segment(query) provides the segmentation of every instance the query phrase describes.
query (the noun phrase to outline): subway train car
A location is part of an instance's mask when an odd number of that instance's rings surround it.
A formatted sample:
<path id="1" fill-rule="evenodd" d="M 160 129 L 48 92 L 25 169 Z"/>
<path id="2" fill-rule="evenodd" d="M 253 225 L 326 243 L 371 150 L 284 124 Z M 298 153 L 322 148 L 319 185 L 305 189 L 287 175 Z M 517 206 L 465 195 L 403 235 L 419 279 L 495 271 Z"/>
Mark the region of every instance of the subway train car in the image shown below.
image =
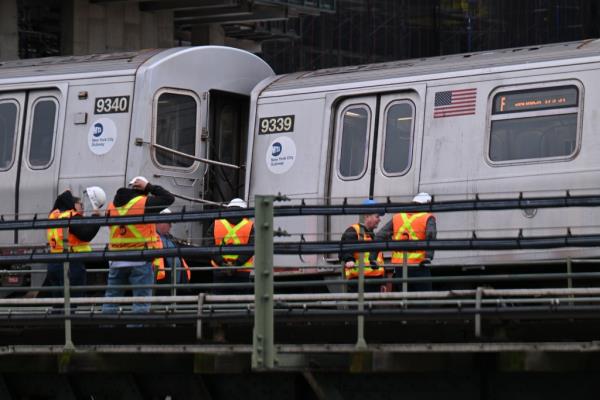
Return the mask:
<path id="1" fill-rule="evenodd" d="M 110 200 L 117 189 L 136 176 L 143 175 L 177 195 L 176 207 L 206 201 L 219 203 L 243 194 L 244 173 L 239 167 L 245 163 L 247 126 L 251 90 L 261 81 L 275 74 L 258 56 L 232 48 L 208 46 L 109 54 L 0 62 L 0 214 L 4 219 L 46 217 L 58 193 L 68 188 L 79 196 L 87 186 L 96 185 L 102 187 Z M 45 244 L 45 231 L 0 231 L 0 247 L 32 246 Z M 200 237 L 202 227 L 198 224 L 178 224 L 176 236 L 192 241 Z M 104 228 L 95 243 L 107 242 L 107 232 Z M 200 162 L 204 159 L 216 160 L 222 164 Z"/>
<path id="2" fill-rule="evenodd" d="M 600 193 L 600 115 L 597 109 L 600 104 L 600 39 L 580 42 L 556 44 L 303 72 L 278 77 L 262 83 L 253 91 L 251 122 L 255 129 L 249 140 L 249 166 L 245 174 L 249 201 L 257 194 L 282 192 L 298 204 L 303 199 L 308 203 L 358 203 L 369 196 L 378 201 L 408 202 L 417 192 L 429 192 L 436 201 L 469 199 L 532 197 L 595 194 Z M 568 226 L 572 234 L 599 233 L 600 211 L 589 208 L 552 209 L 446 213 L 437 214 L 438 238 L 470 238 L 474 232 L 479 237 L 516 237 L 521 229 L 523 236 L 566 235 Z M 600 256 L 600 248 L 547 250 L 437 252 L 433 264 L 478 265 Z M 278 218 L 275 224 L 293 234 L 304 233 L 305 240 L 339 240 L 342 232 L 357 220 L 356 216 Z M 337 264 L 337 254 L 309 257 L 285 256 L 277 259 L 277 265 L 324 266 Z M 387 214 L 380 227 L 392 217 Z"/>

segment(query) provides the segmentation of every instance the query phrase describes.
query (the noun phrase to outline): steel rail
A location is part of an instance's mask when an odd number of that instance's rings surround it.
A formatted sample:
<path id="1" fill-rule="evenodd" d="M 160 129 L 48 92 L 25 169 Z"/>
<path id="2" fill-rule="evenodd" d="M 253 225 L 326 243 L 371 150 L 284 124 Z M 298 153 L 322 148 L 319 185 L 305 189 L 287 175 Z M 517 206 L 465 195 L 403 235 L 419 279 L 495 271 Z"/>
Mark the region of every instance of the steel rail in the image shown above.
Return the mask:
<path id="1" fill-rule="evenodd" d="M 483 288 L 481 293 L 485 296 L 505 297 L 518 296 L 530 296 L 534 297 L 547 296 L 587 296 L 600 295 L 600 288 L 554 288 L 532 289 L 491 289 Z M 180 295 L 178 296 L 126 297 L 75 297 L 70 300 L 72 304 L 80 305 L 110 303 L 114 304 L 140 302 L 156 304 L 163 303 L 197 303 L 198 295 Z M 475 296 L 476 290 L 466 289 L 468 290 L 452 290 L 424 292 L 398 292 L 374 293 L 366 292 L 364 296 L 366 301 L 404 299 L 444 299 L 467 298 Z M 274 302 L 311 301 L 353 301 L 358 299 L 358 293 L 315 293 L 311 294 L 274 294 Z M 5 298 L 0 300 L 0 306 L 17 305 L 61 304 L 65 301 L 61 298 Z M 254 303 L 254 294 L 243 295 L 239 294 L 233 295 L 222 295 L 204 294 L 205 303 Z"/>
<path id="2" fill-rule="evenodd" d="M 574 207 L 595 207 L 600 206 L 600 196 L 570 196 L 564 197 L 548 197 L 508 199 L 482 199 L 436 202 L 428 204 L 402 203 L 385 203 L 374 205 L 355 205 L 351 204 L 333 205 L 290 205 L 278 206 L 274 208 L 274 217 L 304 216 L 311 215 L 354 215 L 376 213 L 418 212 L 429 212 L 436 213 L 445 212 L 492 211 L 518 209 Z M 0 230 L 33 229 L 55 228 L 82 225 L 114 225 L 168 222 L 172 223 L 211 220 L 219 218 L 254 217 L 254 208 L 247 209 L 185 210 L 168 214 L 161 214 L 155 213 L 136 216 L 93 216 L 78 218 L 51 220 L 47 218 L 17 219 L 7 219 L 0 215 Z M 285 197 L 279 197 L 281 202 Z"/>
<path id="3" fill-rule="evenodd" d="M 365 352 L 372 353 L 481 353 L 516 352 L 527 352 L 540 353 L 552 352 L 556 353 L 567 352 L 600 352 L 600 343 L 596 341 L 580 341 L 495 342 L 482 342 L 450 343 L 452 342 L 431 343 L 368 344 Z M 252 354 L 252 345 L 240 344 L 136 344 L 116 345 L 77 345 L 73 353 L 82 355 L 109 354 L 202 354 L 211 355 L 234 354 Z M 330 354 L 359 353 L 354 344 L 343 344 L 330 343 L 326 344 L 275 344 L 277 352 L 281 354 Z M 64 353 L 64 345 L 9 345 L 0 347 L 0 355 L 48 355 Z"/>
<path id="4" fill-rule="evenodd" d="M 274 243 L 274 254 L 298 255 L 319 254 L 346 252 L 384 251 L 441 250 L 504 250 L 527 249 L 548 249 L 570 247 L 595 247 L 600 246 L 600 234 L 596 235 L 584 235 L 504 238 L 468 239 L 448 239 L 401 241 L 339 242 L 335 241 L 319 242 L 284 242 Z M 160 257 L 178 257 L 211 256 L 227 254 L 254 254 L 254 245 L 233 245 L 231 246 L 181 247 L 165 249 L 153 249 L 118 251 L 112 251 L 108 250 L 77 253 L 38 253 L 7 255 L 0 255 L 0 264 L 49 263 L 76 261 L 149 260 Z"/>

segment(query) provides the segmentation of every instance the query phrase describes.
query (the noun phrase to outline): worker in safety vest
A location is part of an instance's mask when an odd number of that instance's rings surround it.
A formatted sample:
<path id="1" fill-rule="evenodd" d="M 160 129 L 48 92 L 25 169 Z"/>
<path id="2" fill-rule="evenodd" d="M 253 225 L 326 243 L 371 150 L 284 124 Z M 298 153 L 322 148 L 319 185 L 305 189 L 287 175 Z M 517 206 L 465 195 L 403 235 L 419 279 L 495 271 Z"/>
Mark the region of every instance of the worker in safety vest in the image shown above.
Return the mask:
<path id="1" fill-rule="evenodd" d="M 207 237 L 212 239 L 215 246 L 254 245 L 254 222 L 248 218 L 236 217 L 225 219 L 216 219 L 208 230 Z M 252 282 L 250 273 L 253 266 L 254 259 L 252 254 L 240 254 L 228 254 L 214 255 L 211 260 L 211 265 L 216 268 L 213 273 L 213 283 L 248 283 Z M 217 288 L 214 292 L 219 294 L 234 293 L 241 293 L 248 294 L 254 292 L 250 286 L 246 288 L 233 288 L 229 289 Z M 239 198 L 234 198 L 228 203 L 226 207 L 231 210 L 248 208 L 246 202 Z"/>
<path id="2" fill-rule="evenodd" d="M 59 227 L 47 229 L 47 241 L 51 253 L 88 252 L 92 250 L 90 243 L 100 229 L 100 225 L 77 225 L 66 228 Z M 71 191 L 67 190 L 58 196 L 49 215 L 49 220 L 60 219 L 81 218 L 83 214 L 83 207 L 81 199 L 72 195 Z M 84 262 L 69 261 L 69 280 L 71 286 L 84 286 L 86 282 L 86 270 Z M 44 286 L 63 286 L 63 261 L 56 263 L 50 263 L 47 268 L 47 274 Z M 90 197 L 94 196 L 92 205 L 94 209 L 91 215 L 100 215 L 99 209 L 104 205 L 105 199 L 104 191 L 98 187 L 92 187 L 85 190 L 91 192 Z M 63 293 L 56 291 L 48 292 L 49 297 L 62 297 Z M 79 297 L 86 296 L 83 291 L 73 291 L 72 296 Z"/>
<path id="3" fill-rule="evenodd" d="M 162 257 L 153 261 L 156 279 L 158 284 L 170 284 L 172 281 L 171 275 L 174 270 L 177 284 L 184 283 L 189 283 L 191 279 L 191 272 L 187 263 L 183 257 Z M 170 232 L 171 226 L 171 222 L 156 222 L 156 228 L 160 242 L 158 248 L 178 248 L 176 241 Z M 160 212 L 160 214 L 171 214 L 171 210 L 168 207 Z"/>
<path id="4" fill-rule="evenodd" d="M 344 266 L 344 275 L 345 279 L 356 279 L 359 275 L 359 268 L 361 261 L 364 268 L 364 275 L 366 279 L 373 278 L 383 278 L 385 273 L 383 266 L 383 258 L 381 252 L 372 251 L 364 252 L 350 251 L 340 253 L 340 259 Z M 346 229 L 342 236 L 341 241 L 345 243 L 350 242 L 372 241 L 375 237 L 374 231 L 377 227 L 383 214 L 375 213 L 371 213 L 363 216 L 363 221 L 352 225 Z M 370 292 L 378 292 L 384 290 L 382 285 L 367 285 L 365 287 L 365 291 Z M 377 203 L 371 199 L 364 200 L 362 205 L 373 205 Z M 348 285 L 348 292 L 356 292 L 358 286 L 352 285 Z"/>
<path id="5" fill-rule="evenodd" d="M 134 178 L 129 182 L 129 186 L 118 189 L 112 203 L 108 206 L 107 215 L 111 217 L 122 216 L 131 216 L 149 214 L 158 214 L 174 202 L 173 195 L 160 186 L 149 183 L 145 177 L 139 176 Z M 122 297 L 126 290 L 114 287 L 122 285 L 153 285 L 155 274 L 152 261 L 121 260 L 123 261 L 110 261 L 108 280 L 108 287 L 104 297 Z M 160 243 L 154 222 L 145 224 L 111 225 L 109 235 L 109 250 L 114 251 L 140 250 L 160 248 Z M 153 289 L 149 288 L 132 287 L 131 291 L 134 297 L 150 297 Z M 135 313 L 149 313 L 150 303 L 134 303 L 131 310 Z M 118 304 L 103 304 L 103 313 L 116 313 L 118 309 Z"/>
<path id="6" fill-rule="evenodd" d="M 436 220 L 434 215 L 428 212 L 418 212 L 416 213 L 397 213 L 393 217 L 377 234 L 377 240 L 435 240 L 437 231 L 436 228 Z M 409 278 L 431 278 L 431 271 L 427 266 L 433 258 L 434 254 L 434 250 L 417 250 L 406 252 Z M 414 291 L 432 291 L 432 282 L 415 282 L 408 285 L 409 290 Z M 432 199 L 428 193 L 423 192 L 416 195 L 412 201 L 417 204 L 426 204 L 431 203 Z M 403 264 L 404 251 L 392 251 L 391 264 Z M 394 276 L 398 278 L 402 278 L 402 267 L 395 268 Z M 401 283 L 396 290 L 402 286 Z"/>

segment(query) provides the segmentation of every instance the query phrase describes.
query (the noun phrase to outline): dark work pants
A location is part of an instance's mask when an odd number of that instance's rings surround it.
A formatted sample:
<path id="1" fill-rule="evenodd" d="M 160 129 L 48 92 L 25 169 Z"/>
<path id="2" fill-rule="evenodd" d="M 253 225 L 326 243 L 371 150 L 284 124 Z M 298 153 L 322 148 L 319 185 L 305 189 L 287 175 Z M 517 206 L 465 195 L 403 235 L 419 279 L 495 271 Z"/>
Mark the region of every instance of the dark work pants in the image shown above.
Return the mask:
<path id="1" fill-rule="evenodd" d="M 87 281 L 86 276 L 86 269 L 84 264 L 80 262 L 70 262 L 69 267 L 69 278 L 70 286 L 85 286 Z M 53 263 L 48 265 L 47 269 L 46 286 L 63 286 L 63 263 Z M 50 297 L 63 297 L 64 293 L 63 291 L 51 291 L 46 292 L 45 296 Z M 71 291 L 71 297 L 85 297 L 85 292 L 81 291 Z"/>
<path id="2" fill-rule="evenodd" d="M 408 266 L 408 278 L 431 278 L 431 272 L 429 268 L 420 266 Z M 408 291 L 432 291 L 432 282 L 409 282 L 408 287 Z M 402 278 L 403 276 L 402 267 L 396 267 L 394 270 L 394 278 Z M 398 283 L 394 285 L 394 291 L 402 291 L 402 283 Z"/>
<path id="3" fill-rule="evenodd" d="M 216 267 L 213 273 L 213 284 L 220 284 L 247 283 L 252 283 L 252 278 L 249 272 L 226 270 L 221 270 Z M 247 287 L 215 287 L 212 291 L 213 294 L 253 294 L 254 290 L 252 286 Z"/>

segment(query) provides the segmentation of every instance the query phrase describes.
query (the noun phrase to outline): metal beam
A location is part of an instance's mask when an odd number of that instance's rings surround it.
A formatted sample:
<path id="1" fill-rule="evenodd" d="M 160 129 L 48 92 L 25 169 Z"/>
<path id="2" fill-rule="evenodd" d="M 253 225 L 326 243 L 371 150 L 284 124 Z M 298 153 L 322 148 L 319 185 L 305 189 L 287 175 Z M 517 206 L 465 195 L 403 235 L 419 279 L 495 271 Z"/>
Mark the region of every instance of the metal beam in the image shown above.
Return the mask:
<path id="1" fill-rule="evenodd" d="M 235 5 L 233 6 L 225 6 L 206 9 L 201 9 L 182 11 L 175 11 L 174 16 L 175 21 L 181 20 L 205 18 L 207 19 L 214 18 L 225 18 L 229 16 L 247 15 L 252 14 L 253 11 L 251 7 L 246 5 Z"/>
<path id="2" fill-rule="evenodd" d="M 288 15 L 286 10 L 282 8 L 264 7 L 253 7 L 251 11 L 247 12 L 241 11 L 234 13 L 220 15 L 208 16 L 203 15 L 195 16 L 190 15 L 187 13 L 177 13 L 174 17 L 175 23 L 178 25 L 198 25 L 218 23 L 225 23 L 229 24 L 244 23 L 267 21 L 284 20 L 288 19 Z"/>
<path id="3" fill-rule="evenodd" d="M 369 344 L 366 352 L 379 353 L 477 353 L 522 352 L 600 352 L 600 342 L 594 340 L 590 341 L 571 341 L 542 342 L 538 341 L 526 342 L 474 342 L 452 343 L 423 343 Z M 192 344 L 170 345 L 133 344 L 129 345 L 78 345 L 76 352 L 77 356 L 88 355 L 95 357 L 99 354 L 155 354 L 208 354 L 212 355 L 251 354 L 253 349 L 251 345 L 227 344 L 220 345 Z M 326 343 L 322 344 L 282 344 L 276 345 L 278 355 L 291 354 L 351 354 L 363 352 L 356 350 L 354 344 L 339 344 Z M 61 345 L 12 345 L 0 347 L 0 354 L 4 357 L 11 355 L 33 355 L 37 356 L 61 354 L 65 348 Z"/>
<path id="4" fill-rule="evenodd" d="M 173 1 L 165 0 L 160 1 L 141 1 L 139 5 L 139 9 L 146 12 L 150 11 L 173 10 L 200 10 L 216 8 L 221 8 L 231 6 L 231 7 L 240 6 L 241 2 L 240 0 L 177 0 Z"/>

